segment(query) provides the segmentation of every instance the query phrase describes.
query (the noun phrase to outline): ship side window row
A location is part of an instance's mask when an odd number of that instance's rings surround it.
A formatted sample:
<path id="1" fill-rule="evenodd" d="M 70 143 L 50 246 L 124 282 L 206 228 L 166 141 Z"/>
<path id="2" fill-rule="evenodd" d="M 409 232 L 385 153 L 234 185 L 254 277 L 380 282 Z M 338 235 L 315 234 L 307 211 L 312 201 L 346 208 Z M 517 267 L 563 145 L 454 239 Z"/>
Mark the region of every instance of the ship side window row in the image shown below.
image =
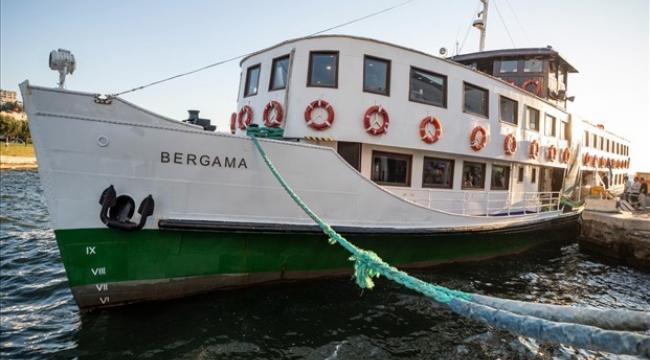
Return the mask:
<path id="1" fill-rule="evenodd" d="M 583 140 L 583 145 L 586 147 L 605 151 L 614 154 L 629 156 L 629 148 L 628 146 L 603 137 L 596 134 L 593 134 L 588 131 L 584 131 Z"/>
<path id="2" fill-rule="evenodd" d="M 409 187 L 411 179 L 411 170 L 413 159 L 411 155 L 402 154 L 379 151 L 373 151 L 372 158 L 371 180 L 380 185 Z M 422 176 L 422 188 L 452 189 L 455 169 L 455 161 L 451 159 L 424 157 Z M 486 163 L 463 161 L 461 190 L 484 190 L 486 186 Z M 510 166 L 506 165 L 493 164 L 490 182 L 490 190 L 508 190 L 510 181 Z"/>

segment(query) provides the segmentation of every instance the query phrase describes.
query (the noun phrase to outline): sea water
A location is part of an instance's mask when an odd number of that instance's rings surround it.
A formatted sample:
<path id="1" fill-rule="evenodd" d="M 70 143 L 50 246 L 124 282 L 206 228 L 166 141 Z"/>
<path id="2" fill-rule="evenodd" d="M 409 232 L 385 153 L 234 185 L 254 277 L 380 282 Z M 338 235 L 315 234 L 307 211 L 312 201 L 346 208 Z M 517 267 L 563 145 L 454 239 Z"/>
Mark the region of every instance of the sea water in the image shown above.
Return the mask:
<path id="1" fill-rule="evenodd" d="M 179 300 L 145 303 L 111 309 L 80 313 L 73 300 L 50 225 L 38 174 L 35 170 L 0 171 L 0 359 L 407 359 L 629 359 L 633 358 L 539 342 L 462 318 L 424 296 L 383 278 L 376 281 L 375 289 L 361 291 L 349 277 L 282 283 L 230 291 L 222 291 Z M 552 243 L 523 254 L 483 261 L 440 266 L 410 273 L 422 280 L 454 289 L 504 298 L 543 303 L 650 311 L 650 274 L 619 265 L 602 263 L 580 253 L 576 243 L 560 244 Z"/>

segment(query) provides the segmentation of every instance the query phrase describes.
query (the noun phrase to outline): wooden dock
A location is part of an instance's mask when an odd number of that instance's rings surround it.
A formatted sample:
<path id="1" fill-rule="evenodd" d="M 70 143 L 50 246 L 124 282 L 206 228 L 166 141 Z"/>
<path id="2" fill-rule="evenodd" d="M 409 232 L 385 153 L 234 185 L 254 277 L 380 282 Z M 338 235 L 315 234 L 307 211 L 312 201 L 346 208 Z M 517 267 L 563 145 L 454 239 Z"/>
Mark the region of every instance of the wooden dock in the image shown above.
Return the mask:
<path id="1" fill-rule="evenodd" d="M 616 260 L 636 268 L 650 271 L 650 208 L 642 211 L 627 211 L 616 207 L 616 200 L 599 200 L 587 199 L 586 208 L 582 215 L 583 221 L 582 231 L 579 241 L 580 250 L 585 253 Z"/>

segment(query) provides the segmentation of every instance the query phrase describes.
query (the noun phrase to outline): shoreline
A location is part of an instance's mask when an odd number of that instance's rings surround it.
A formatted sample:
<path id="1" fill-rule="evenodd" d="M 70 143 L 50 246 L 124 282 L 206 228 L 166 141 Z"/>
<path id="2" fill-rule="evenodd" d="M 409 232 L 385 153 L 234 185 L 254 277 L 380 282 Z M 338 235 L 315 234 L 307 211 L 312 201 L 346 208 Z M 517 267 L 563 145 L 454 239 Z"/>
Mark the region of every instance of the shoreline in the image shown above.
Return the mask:
<path id="1" fill-rule="evenodd" d="M 37 161 L 35 157 L 26 157 L 10 156 L 0 155 L 0 170 L 30 169 L 34 169 L 38 168 Z"/>

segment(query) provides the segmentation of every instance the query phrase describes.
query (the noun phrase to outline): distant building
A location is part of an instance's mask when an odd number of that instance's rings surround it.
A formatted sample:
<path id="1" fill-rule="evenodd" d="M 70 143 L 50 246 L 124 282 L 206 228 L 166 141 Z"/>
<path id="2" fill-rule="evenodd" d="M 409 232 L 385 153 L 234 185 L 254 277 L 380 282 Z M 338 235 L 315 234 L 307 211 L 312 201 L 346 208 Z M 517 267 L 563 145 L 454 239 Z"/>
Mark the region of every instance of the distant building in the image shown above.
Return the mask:
<path id="1" fill-rule="evenodd" d="M 1 90 L 0 91 L 0 103 L 12 103 L 17 102 L 17 94 L 15 91 Z"/>

